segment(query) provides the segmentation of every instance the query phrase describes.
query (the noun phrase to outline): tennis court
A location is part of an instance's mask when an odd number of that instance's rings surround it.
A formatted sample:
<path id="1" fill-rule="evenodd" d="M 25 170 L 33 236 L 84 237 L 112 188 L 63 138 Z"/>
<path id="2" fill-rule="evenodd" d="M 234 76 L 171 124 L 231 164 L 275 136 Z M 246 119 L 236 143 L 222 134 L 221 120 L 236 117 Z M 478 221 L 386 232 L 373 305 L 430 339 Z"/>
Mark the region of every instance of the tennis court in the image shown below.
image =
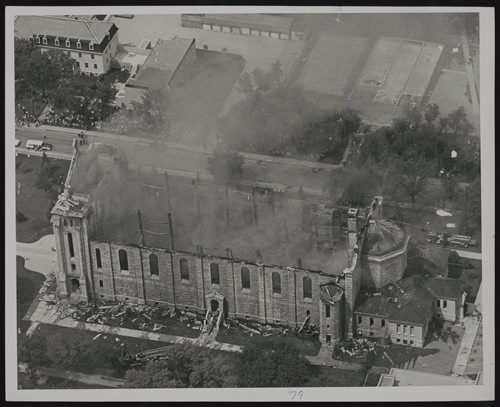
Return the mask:
<path id="1" fill-rule="evenodd" d="M 303 86 L 305 90 L 323 93 L 336 96 L 343 96 L 350 91 L 356 78 L 356 74 L 355 67 L 362 65 L 364 59 L 369 50 L 370 44 L 369 38 L 352 36 L 322 35 L 318 39 L 304 67 L 297 80 L 299 84 Z"/>
<path id="2" fill-rule="evenodd" d="M 371 51 L 362 74 L 350 97 L 358 100 L 366 87 L 378 88 L 372 101 L 393 105 L 398 105 L 402 99 L 419 103 L 424 95 L 439 60 L 443 47 L 439 44 L 388 37 L 379 37 Z"/>

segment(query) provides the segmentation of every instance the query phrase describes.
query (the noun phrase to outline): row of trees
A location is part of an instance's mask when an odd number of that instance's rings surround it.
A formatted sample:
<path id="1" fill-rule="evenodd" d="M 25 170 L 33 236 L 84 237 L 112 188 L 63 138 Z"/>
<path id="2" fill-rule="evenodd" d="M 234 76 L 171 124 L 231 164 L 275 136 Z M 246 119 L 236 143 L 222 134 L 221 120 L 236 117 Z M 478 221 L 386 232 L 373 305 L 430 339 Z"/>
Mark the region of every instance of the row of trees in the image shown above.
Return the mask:
<path id="1" fill-rule="evenodd" d="M 282 387 L 318 385 L 315 378 L 310 373 L 310 365 L 291 342 L 281 338 L 257 338 L 239 354 L 214 351 L 189 344 L 174 344 L 167 349 L 167 360 L 149 362 L 142 368 L 127 369 L 127 362 L 132 356 L 125 346 L 115 345 L 115 341 L 97 342 L 86 336 L 72 335 L 67 336 L 57 335 L 48 342 L 44 336 L 35 334 L 30 338 L 23 335 L 18 336 L 18 345 L 19 361 L 28 364 L 28 368 L 32 371 L 41 366 L 91 373 L 98 367 L 113 367 L 115 375 L 126 378 L 128 388 L 196 388 L 249 387 Z"/>
<path id="2" fill-rule="evenodd" d="M 471 233 L 480 229 L 480 156 L 478 139 L 472 133 L 472 127 L 463 108 L 459 108 L 444 117 L 440 116 L 439 107 L 433 103 L 423 112 L 416 109 L 408 110 L 403 117 L 394 120 L 392 126 L 381 128 L 365 134 L 357 157 L 345 173 L 332 173 L 329 186 L 332 193 L 342 190 L 341 201 L 359 205 L 364 204 L 376 194 L 386 194 L 397 200 L 411 202 L 412 208 L 429 186 L 429 182 L 437 179 L 440 184 L 439 192 L 434 188 L 432 200 L 444 208 L 447 203 L 456 202 L 464 209 L 464 221 L 461 227 L 463 232 Z M 459 181 L 463 182 L 463 188 L 459 187 Z"/>
<path id="3" fill-rule="evenodd" d="M 127 371 L 125 376 L 128 386 L 133 388 L 212 387 L 278 387 L 309 386 L 314 385 L 309 369 L 309 364 L 296 348 L 288 342 L 278 338 L 264 339 L 257 339 L 246 347 L 241 354 L 230 354 L 203 349 L 190 345 L 174 345 L 169 348 L 167 360 L 150 362 L 142 369 L 132 369 Z"/>
<path id="4" fill-rule="evenodd" d="M 78 63 L 62 50 L 51 50 L 44 52 L 30 40 L 15 38 L 15 90 L 17 103 L 28 99 L 31 105 L 28 110 L 31 110 L 31 115 L 35 116 L 35 102 L 40 101 L 52 103 L 60 113 L 53 113 L 46 118 L 55 124 L 64 119 L 72 124 L 89 129 L 93 128 L 97 122 L 104 120 L 114 111 L 114 98 L 117 92 L 110 82 L 104 81 L 102 77 L 88 76 L 80 73 Z"/>
<path id="5" fill-rule="evenodd" d="M 318 112 L 306 99 L 303 92 L 289 81 L 281 79 L 283 75 L 279 61 L 274 63 L 268 73 L 256 68 L 251 74 L 245 72 L 241 77 L 237 88 L 244 98 L 233 105 L 229 112 L 217 122 L 222 144 L 231 150 L 280 156 L 288 155 L 305 157 L 316 160 L 338 161 L 344 152 L 349 136 L 357 131 L 361 123 L 359 115 L 351 109 L 336 111 Z"/>

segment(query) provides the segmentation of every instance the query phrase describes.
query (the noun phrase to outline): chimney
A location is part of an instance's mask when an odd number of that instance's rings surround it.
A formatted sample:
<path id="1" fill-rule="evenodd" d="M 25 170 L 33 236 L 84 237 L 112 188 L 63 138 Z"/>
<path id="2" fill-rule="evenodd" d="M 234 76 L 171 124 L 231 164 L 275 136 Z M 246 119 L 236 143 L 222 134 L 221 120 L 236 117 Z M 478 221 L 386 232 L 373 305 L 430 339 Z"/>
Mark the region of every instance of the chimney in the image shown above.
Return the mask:
<path id="1" fill-rule="evenodd" d="M 383 210 L 382 212 L 383 197 L 381 196 L 376 196 L 375 198 L 374 196 L 374 201 L 375 205 L 373 214 L 373 218 L 376 219 L 383 219 Z"/>
<path id="2" fill-rule="evenodd" d="M 357 221 L 359 209 L 355 208 L 349 208 L 348 213 L 348 219 L 347 223 L 348 229 L 348 240 L 347 242 L 348 246 L 348 250 L 353 250 L 357 243 L 358 224 L 357 226 L 358 219 Z"/>
<path id="3" fill-rule="evenodd" d="M 297 260 L 297 268 L 301 269 L 302 267 L 302 260 L 303 259 L 299 258 Z"/>
<path id="4" fill-rule="evenodd" d="M 258 247 L 256 250 L 257 263 L 262 264 L 263 260 L 262 262 L 262 256 L 261 251 Z"/>

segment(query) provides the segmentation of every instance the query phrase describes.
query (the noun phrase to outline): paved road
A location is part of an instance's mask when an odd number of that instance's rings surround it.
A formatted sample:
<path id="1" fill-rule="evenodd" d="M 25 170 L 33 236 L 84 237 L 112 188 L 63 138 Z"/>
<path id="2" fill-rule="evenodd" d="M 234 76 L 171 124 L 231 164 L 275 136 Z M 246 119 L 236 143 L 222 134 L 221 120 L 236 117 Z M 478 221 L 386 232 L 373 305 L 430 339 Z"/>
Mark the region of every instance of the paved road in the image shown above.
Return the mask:
<path id="1" fill-rule="evenodd" d="M 482 260 L 482 253 L 471 251 L 454 249 L 457 253 L 461 257 L 478 260 Z"/>
<path id="2" fill-rule="evenodd" d="M 466 63 L 466 70 L 469 86 L 471 98 L 473 109 L 474 114 L 479 117 L 480 112 L 479 101 L 476 84 L 475 77 L 472 64 L 470 61 L 470 57 L 468 41 L 466 35 L 462 35 L 461 38 L 462 45 L 464 56 Z"/>
<path id="3" fill-rule="evenodd" d="M 189 146 L 173 143 L 165 143 L 161 146 L 154 146 L 144 139 L 99 132 L 86 132 L 89 143 L 106 143 L 119 148 L 123 148 L 127 155 L 128 161 L 131 166 L 139 166 L 143 168 L 153 167 L 170 170 L 184 176 L 195 177 L 198 172 L 202 178 L 213 179 L 209 172 L 207 159 L 210 155 L 211 151 L 195 146 Z M 323 185 L 331 170 L 340 167 L 329 164 L 317 163 L 293 159 L 243 153 L 242 155 L 245 159 L 245 170 L 251 177 L 260 181 L 283 184 L 289 186 L 292 191 L 302 184 L 304 192 L 316 195 L 323 196 Z M 67 154 L 67 159 L 72 151 L 72 141 L 81 130 L 46 126 L 42 126 L 38 128 L 30 127 L 16 128 L 16 138 L 21 140 L 23 147 L 28 139 L 42 140 L 45 131 L 48 142 L 54 145 L 53 154 Z M 81 146 L 82 151 L 86 150 L 89 146 Z M 19 152 L 27 152 L 19 148 Z"/>
<path id="4" fill-rule="evenodd" d="M 36 242 L 32 243 L 28 243 L 16 242 L 16 255 L 23 257 L 25 260 L 25 267 L 29 270 L 41 273 L 42 274 L 47 275 L 51 273 L 56 273 L 58 270 L 57 258 L 55 248 L 55 240 L 53 235 L 46 235 Z"/>
<path id="5" fill-rule="evenodd" d="M 54 368 L 42 367 L 35 369 L 34 373 L 38 375 L 55 377 L 78 382 L 90 385 L 94 385 L 112 388 L 120 388 L 125 386 L 125 380 L 118 379 L 106 376 L 91 374 L 87 374 L 76 372 L 56 369 Z M 19 372 L 27 372 L 28 365 L 21 363 L 18 366 Z"/>

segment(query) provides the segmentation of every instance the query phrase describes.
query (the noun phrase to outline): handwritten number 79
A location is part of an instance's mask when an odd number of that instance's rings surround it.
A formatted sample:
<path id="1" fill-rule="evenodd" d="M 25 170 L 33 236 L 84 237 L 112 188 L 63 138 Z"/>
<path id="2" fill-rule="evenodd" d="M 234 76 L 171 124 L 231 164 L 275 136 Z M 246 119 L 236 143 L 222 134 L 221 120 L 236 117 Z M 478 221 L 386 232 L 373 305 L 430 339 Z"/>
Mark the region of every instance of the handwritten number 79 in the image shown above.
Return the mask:
<path id="1" fill-rule="evenodd" d="M 303 391 L 301 390 L 298 391 L 294 390 L 293 391 L 289 391 L 290 396 L 291 394 L 291 399 L 294 400 L 301 400 L 303 395 Z"/>

